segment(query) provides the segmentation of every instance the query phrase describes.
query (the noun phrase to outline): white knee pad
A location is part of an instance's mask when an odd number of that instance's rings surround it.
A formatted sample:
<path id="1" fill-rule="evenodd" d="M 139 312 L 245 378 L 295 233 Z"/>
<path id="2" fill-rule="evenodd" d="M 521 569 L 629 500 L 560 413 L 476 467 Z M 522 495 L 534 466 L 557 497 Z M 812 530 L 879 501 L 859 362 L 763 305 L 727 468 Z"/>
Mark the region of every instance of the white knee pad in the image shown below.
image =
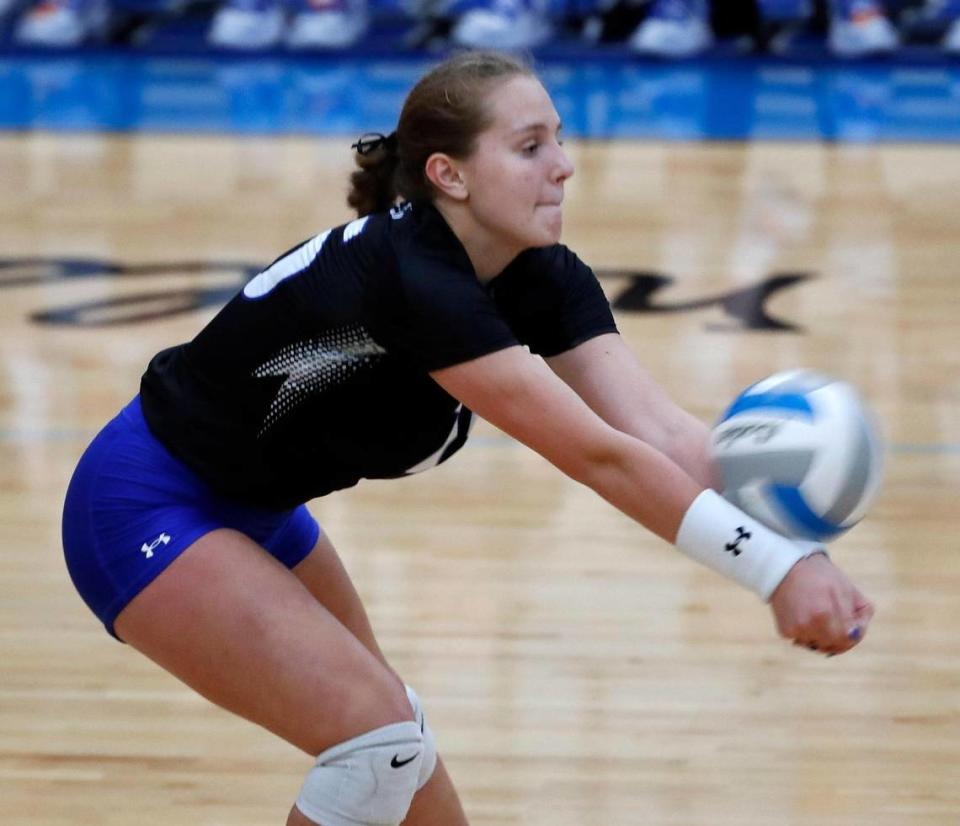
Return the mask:
<path id="1" fill-rule="evenodd" d="M 437 760 L 437 754 L 434 735 L 426 721 L 419 698 L 415 692 L 410 686 L 406 685 L 406 692 L 414 713 L 416 722 L 420 729 L 423 740 L 423 759 L 417 781 L 417 790 L 421 789 L 429 780 L 435 768 Z"/>
<path id="2" fill-rule="evenodd" d="M 416 790 L 424 755 L 423 738 L 419 723 L 407 721 L 382 727 L 328 749 L 319 755 L 315 765 L 306 778 L 296 803 L 297 808 L 308 818 L 324 826 L 398 826 L 405 818 Z"/>

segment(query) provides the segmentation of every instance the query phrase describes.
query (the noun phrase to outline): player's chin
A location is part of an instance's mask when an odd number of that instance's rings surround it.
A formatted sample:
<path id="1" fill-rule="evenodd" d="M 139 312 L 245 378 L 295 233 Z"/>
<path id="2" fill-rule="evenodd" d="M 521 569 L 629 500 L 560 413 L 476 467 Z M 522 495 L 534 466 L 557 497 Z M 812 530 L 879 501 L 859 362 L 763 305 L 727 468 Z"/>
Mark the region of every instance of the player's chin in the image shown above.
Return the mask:
<path id="1" fill-rule="evenodd" d="M 562 208 L 558 205 L 542 206 L 538 210 L 536 225 L 537 233 L 542 239 L 537 246 L 545 246 L 557 243 L 560 239 L 562 232 L 563 221 Z"/>

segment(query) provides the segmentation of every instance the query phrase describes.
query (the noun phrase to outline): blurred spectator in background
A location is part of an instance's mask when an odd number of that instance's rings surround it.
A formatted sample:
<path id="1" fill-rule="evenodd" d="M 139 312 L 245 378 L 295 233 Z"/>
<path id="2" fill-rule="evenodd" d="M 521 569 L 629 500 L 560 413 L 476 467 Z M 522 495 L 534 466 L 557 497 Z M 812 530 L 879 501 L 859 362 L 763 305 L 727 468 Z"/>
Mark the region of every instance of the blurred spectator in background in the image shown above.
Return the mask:
<path id="1" fill-rule="evenodd" d="M 626 25 L 619 37 L 628 36 L 628 46 L 637 53 L 665 58 L 695 57 L 714 44 L 710 0 L 396 0 L 412 19 L 441 21 L 453 44 L 464 48 L 534 49 L 552 38 L 563 14 L 575 16 L 584 9 L 602 18 L 618 8 L 627 10 Z M 213 46 L 252 51 L 282 46 L 292 49 L 338 50 L 354 46 L 369 32 L 371 0 L 221 0 L 207 31 L 207 39 Z M 834 54 L 849 57 L 888 53 L 899 47 L 900 36 L 888 17 L 884 0 L 755 0 L 760 20 L 775 26 L 814 19 L 815 2 L 827 18 L 827 45 Z M 106 38 L 111 19 L 131 3 L 141 12 L 144 3 L 152 3 L 160 11 L 191 0 L 0 0 L 0 16 L 11 15 L 30 2 L 14 28 L 13 38 L 20 43 L 48 47 L 70 47 Z M 901 21 L 910 20 L 941 37 L 944 50 L 960 54 L 960 0 L 910 0 Z M 731 10 L 722 4 L 712 11 L 724 15 Z M 715 17 L 722 30 L 726 18 Z"/>
<path id="2" fill-rule="evenodd" d="M 231 48 L 257 50 L 269 48 L 279 43 L 285 31 L 286 25 L 286 12 L 280 0 L 226 0 L 214 14 L 208 34 L 208 40 L 213 45 Z"/>
<path id="3" fill-rule="evenodd" d="M 927 0 L 919 8 L 911 10 L 910 22 L 913 26 L 927 30 L 942 32 L 941 44 L 944 50 L 953 54 L 960 54 L 960 0 Z"/>
<path id="4" fill-rule="evenodd" d="M 672 58 L 695 56 L 713 44 L 713 36 L 710 26 L 710 11 L 707 0 L 654 0 L 648 14 L 629 38 L 629 45 L 635 52 Z"/>
<path id="5" fill-rule="evenodd" d="M 553 33 L 553 26 L 549 18 L 546 0 L 453 0 L 444 13 L 452 21 L 451 38 L 455 44 L 470 48 L 496 48 L 512 50 L 531 49 L 546 42 Z"/>
<path id="6" fill-rule="evenodd" d="M 109 23 L 110 9 L 107 0 L 40 0 L 26 11 L 18 21 L 14 31 L 14 39 L 21 44 L 55 47 L 71 47 L 91 40 L 105 37 Z"/>
<path id="7" fill-rule="evenodd" d="M 898 33 L 888 18 L 882 0 L 827 0 L 827 15 L 828 19 L 827 42 L 829 49 L 839 56 L 852 57 L 892 52 L 900 45 Z M 762 20 L 773 23 L 784 23 L 812 18 L 814 11 L 814 0 L 757 0 L 759 14 Z"/>
<path id="8" fill-rule="evenodd" d="M 854 57 L 864 55 L 886 53 L 895 50 L 899 45 L 898 33 L 887 17 L 883 4 L 878 0 L 831 0 L 829 14 L 828 44 L 831 51 L 837 55 Z"/>
<path id="9" fill-rule="evenodd" d="M 345 48 L 354 44 L 366 33 L 369 27 L 369 15 L 366 0 L 288 0 L 290 20 L 285 43 L 292 48 L 315 48 L 336 49 Z"/>
<path id="10" fill-rule="evenodd" d="M 293 49 L 342 49 L 354 45 L 368 31 L 369 17 L 366 0 L 226 0 L 214 15 L 208 35 L 210 44 L 222 47 L 255 50 L 268 48 L 283 43 Z"/>

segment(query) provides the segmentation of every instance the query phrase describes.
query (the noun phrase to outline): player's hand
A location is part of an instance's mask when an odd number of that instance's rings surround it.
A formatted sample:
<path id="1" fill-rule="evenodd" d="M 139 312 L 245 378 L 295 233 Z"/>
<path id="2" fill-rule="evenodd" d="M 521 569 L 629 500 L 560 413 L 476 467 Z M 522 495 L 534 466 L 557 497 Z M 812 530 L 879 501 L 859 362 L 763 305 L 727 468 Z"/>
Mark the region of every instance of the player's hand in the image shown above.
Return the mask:
<path id="1" fill-rule="evenodd" d="M 863 639 L 875 609 L 840 569 L 833 564 L 825 554 L 817 553 L 802 560 L 793 567 L 774 592 L 770 600 L 779 633 L 796 644 L 827 655 L 839 654 L 851 649 Z"/>

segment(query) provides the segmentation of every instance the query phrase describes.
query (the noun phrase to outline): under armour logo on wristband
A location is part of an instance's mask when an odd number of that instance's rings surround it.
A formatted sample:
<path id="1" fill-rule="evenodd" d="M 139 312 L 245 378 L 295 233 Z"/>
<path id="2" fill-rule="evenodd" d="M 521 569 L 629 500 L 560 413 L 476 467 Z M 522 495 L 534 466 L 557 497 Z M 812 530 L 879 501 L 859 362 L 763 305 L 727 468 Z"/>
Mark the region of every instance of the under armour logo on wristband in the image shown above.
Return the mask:
<path id="1" fill-rule="evenodd" d="M 734 541 L 726 544 L 725 546 L 725 550 L 732 553 L 734 556 L 738 556 L 741 552 L 739 547 L 742 542 L 751 538 L 752 534 L 744 529 L 745 528 L 741 526 L 736 529 L 738 534 Z"/>

